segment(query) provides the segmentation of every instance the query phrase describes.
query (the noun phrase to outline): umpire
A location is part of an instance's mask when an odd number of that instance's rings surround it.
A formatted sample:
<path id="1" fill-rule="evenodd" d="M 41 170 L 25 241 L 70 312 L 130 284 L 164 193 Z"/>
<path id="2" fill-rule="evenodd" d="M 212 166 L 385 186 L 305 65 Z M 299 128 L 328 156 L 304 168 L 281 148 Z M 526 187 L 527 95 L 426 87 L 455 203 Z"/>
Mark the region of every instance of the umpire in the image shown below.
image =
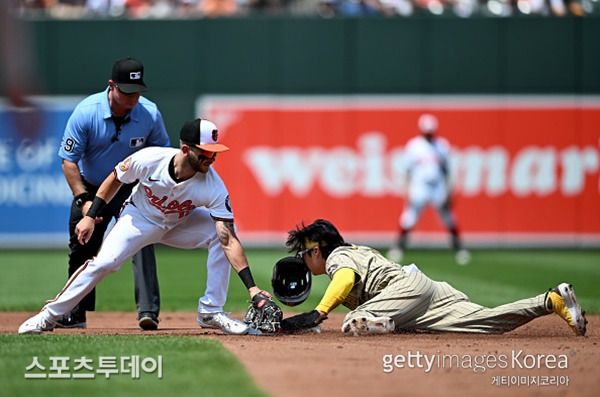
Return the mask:
<path id="1" fill-rule="evenodd" d="M 142 148 L 149 146 L 169 146 L 170 142 L 161 114 L 156 105 L 139 94 L 148 90 L 143 80 L 144 70 L 142 63 L 132 58 L 123 58 L 114 63 L 107 89 L 88 97 L 78 104 L 67 123 L 59 152 L 65 177 L 74 197 L 71 207 L 69 223 L 69 276 L 73 275 L 85 262 L 97 254 L 108 226 L 112 219 L 118 216 L 123 202 L 128 198 L 135 183 L 123 186 L 110 204 L 105 207 L 100 215 L 103 219 L 96 227 L 90 241 L 84 245 L 79 244 L 74 228 L 87 212 L 100 185 L 120 161 Z M 160 301 L 154 247 L 150 245 L 144 248 L 134 256 L 132 261 L 135 287 L 135 295 L 139 325 L 144 330 L 157 330 Z M 95 311 L 95 288 L 68 314 L 58 321 L 57 327 L 72 328 L 87 328 L 86 311 Z"/>

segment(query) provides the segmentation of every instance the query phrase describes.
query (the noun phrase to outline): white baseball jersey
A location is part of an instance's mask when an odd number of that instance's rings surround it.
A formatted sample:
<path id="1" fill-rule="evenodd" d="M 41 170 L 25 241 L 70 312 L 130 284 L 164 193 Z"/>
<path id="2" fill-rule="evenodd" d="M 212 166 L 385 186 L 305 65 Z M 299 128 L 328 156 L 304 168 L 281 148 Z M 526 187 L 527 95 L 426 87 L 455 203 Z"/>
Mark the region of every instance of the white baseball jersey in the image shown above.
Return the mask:
<path id="1" fill-rule="evenodd" d="M 436 137 L 430 142 L 426 140 L 423 136 L 418 136 L 409 140 L 406 145 L 404 151 L 405 166 L 407 171 L 411 173 L 411 183 L 435 183 L 444 182 L 445 176 L 442 167 L 445 167 L 448 161 L 450 153 L 450 144 L 444 137 Z"/>
<path id="2" fill-rule="evenodd" d="M 129 200 L 137 206 L 146 217 L 157 224 L 172 227 L 195 208 L 200 207 L 206 207 L 214 219 L 233 220 L 233 212 L 230 206 L 228 192 L 222 180 L 211 166 L 206 174 L 198 173 L 190 179 L 178 183 L 174 181 L 169 171 L 169 165 L 179 149 L 173 148 L 149 147 L 139 151 L 119 163 L 115 169 L 118 180 L 124 183 L 130 183 L 139 180 Z"/>
<path id="3" fill-rule="evenodd" d="M 47 318 L 55 321 L 70 310 L 108 273 L 117 271 L 133 255 L 146 245 L 159 243 L 182 249 L 208 248 L 207 273 L 207 283 L 204 296 L 199 299 L 198 312 L 205 313 L 222 311 L 226 300 L 231 267 L 218 238 L 214 220 L 234 220 L 227 190 L 219 175 L 211 167 L 206 174 L 196 173 L 192 178 L 176 183 L 169 170 L 171 162 L 180 149 L 157 147 L 150 147 L 140 150 L 115 166 L 116 177 L 123 183 L 139 182 L 123 209 L 117 221 L 106 237 L 98 254 L 78 269 L 69 280 L 64 288 L 54 300 L 48 301 L 44 308 Z"/>

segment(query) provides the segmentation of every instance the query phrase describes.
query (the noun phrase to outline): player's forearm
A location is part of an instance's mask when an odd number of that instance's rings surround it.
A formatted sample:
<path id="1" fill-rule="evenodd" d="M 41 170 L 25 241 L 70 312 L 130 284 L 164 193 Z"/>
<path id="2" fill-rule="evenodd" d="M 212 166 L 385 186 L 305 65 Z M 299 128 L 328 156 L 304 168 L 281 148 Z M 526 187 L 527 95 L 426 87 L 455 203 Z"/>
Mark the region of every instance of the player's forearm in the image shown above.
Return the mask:
<path id="1" fill-rule="evenodd" d="M 235 233 L 233 222 L 228 220 L 215 220 L 215 226 L 217 231 L 217 235 L 227 258 L 234 270 L 239 273 L 242 270 L 248 266 L 247 258 L 240 242 Z"/>
<path id="2" fill-rule="evenodd" d="M 262 290 L 255 285 L 246 255 L 240 242 L 235 233 L 233 222 L 221 220 L 216 220 L 215 225 L 219 239 L 225 254 L 229 262 L 240 278 L 248 290 L 251 297 Z"/>
<path id="3" fill-rule="evenodd" d="M 355 272 L 349 268 L 339 268 L 333 276 L 332 281 L 329 285 L 324 295 L 316 309 L 318 311 L 325 314 L 329 313 L 337 307 L 337 306 L 344 301 L 354 286 L 355 278 Z"/>
<path id="4" fill-rule="evenodd" d="M 111 201 L 118 191 L 123 184 L 117 178 L 115 173 L 113 172 L 106 178 L 97 191 L 96 196 L 102 199 L 107 203 Z"/>
<path id="5" fill-rule="evenodd" d="M 241 245 L 238 245 L 241 251 L 241 255 L 239 252 L 232 255 L 230 260 L 226 250 L 224 251 L 226 255 L 232 266 L 242 281 L 245 286 L 248 290 L 251 298 L 258 293 L 262 291 L 256 284 L 254 280 L 246 257 L 244 253 L 241 249 Z"/>
<path id="6" fill-rule="evenodd" d="M 238 273 L 244 269 L 249 267 L 248 261 L 246 256 L 240 243 L 236 238 L 227 245 L 222 247 L 227 258 L 234 270 Z"/>
<path id="7" fill-rule="evenodd" d="M 114 172 L 108 176 L 99 188 L 90 206 L 85 215 L 86 217 L 95 218 L 99 217 L 104 207 L 116 194 L 122 185 Z"/>

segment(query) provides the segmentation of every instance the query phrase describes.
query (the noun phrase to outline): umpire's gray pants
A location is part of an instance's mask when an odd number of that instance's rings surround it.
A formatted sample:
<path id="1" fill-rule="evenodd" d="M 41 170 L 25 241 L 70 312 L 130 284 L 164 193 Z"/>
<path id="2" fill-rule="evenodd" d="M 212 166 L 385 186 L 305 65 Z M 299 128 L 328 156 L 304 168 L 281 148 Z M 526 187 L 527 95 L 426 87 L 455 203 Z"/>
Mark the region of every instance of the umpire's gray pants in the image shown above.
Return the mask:
<path id="1" fill-rule="evenodd" d="M 160 302 L 159 285 L 156 270 L 156 263 L 154 245 L 148 245 L 136 253 L 132 258 L 132 263 L 136 305 L 138 313 L 146 312 L 150 312 L 154 313 L 158 316 L 160 308 Z"/>

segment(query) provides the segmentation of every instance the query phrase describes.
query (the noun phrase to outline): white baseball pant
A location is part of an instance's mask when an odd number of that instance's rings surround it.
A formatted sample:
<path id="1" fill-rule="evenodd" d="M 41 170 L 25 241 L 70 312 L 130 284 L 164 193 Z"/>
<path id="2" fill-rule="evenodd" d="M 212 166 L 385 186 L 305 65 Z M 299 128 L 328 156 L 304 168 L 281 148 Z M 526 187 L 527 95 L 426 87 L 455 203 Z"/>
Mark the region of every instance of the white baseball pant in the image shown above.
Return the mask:
<path id="1" fill-rule="evenodd" d="M 444 204 L 446 203 L 448 196 L 448 191 L 445 183 L 440 181 L 429 183 L 425 182 L 415 183 L 411 183 L 408 190 L 407 203 L 400 217 L 400 225 L 402 229 L 411 230 L 416 224 L 425 206 L 429 204 L 433 205 L 437 210 L 442 220 L 447 227 L 450 228 L 455 226 L 455 219 L 453 215 Z"/>
<path id="2" fill-rule="evenodd" d="M 129 203 L 125 207 L 116 223 L 107 235 L 96 257 L 82 265 L 71 277 L 56 298 L 47 302 L 43 310 L 49 320 L 55 321 L 70 310 L 109 273 L 118 271 L 123 264 L 144 246 L 159 243 L 178 248 L 188 249 L 208 247 L 207 272 L 207 283 L 204 296 L 199 299 L 198 312 L 220 312 L 226 301 L 231 267 L 225 255 L 216 233 L 215 222 L 206 209 L 197 208 L 175 225 L 158 224 L 144 217 L 134 205 Z"/>

